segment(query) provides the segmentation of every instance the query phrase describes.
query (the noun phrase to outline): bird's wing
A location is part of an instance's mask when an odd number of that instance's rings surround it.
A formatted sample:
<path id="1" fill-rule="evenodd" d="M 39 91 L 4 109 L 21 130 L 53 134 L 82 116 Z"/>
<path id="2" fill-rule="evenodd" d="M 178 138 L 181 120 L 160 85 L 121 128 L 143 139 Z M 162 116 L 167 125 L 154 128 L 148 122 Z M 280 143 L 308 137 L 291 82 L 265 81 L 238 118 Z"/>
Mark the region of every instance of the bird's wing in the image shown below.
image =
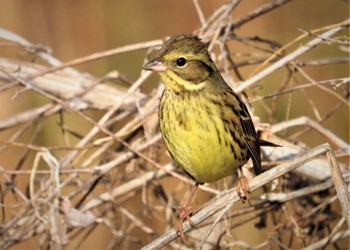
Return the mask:
<path id="1" fill-rule="evenodd" d="M 261 173 L 261 166 L 260 147 L 259 140 L 252 121 L 251 117 L 247 108 L 244 103 L 237 94 L 234 93 L 235 97 L 238 98 L 239 102 L 239 107 L 236 107 L 240 109 L 239 116 L 241 123 L 243 131 L 242 135 L 245 142 L 248 148 L 250 154 L 252 158 L 254 167 L 254 170 L 257 175 Z"/>

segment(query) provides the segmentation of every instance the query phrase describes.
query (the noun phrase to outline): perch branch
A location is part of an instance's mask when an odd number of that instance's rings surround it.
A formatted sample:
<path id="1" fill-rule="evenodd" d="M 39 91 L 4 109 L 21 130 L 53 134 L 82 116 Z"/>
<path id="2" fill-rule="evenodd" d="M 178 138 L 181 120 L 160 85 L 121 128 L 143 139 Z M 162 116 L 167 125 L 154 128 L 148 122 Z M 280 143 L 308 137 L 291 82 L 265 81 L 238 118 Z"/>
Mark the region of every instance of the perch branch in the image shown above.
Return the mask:
<path id="1" fill-rule="evenodd" d="M 308 151 L 299 157 L 277 166 L 252 179 L 249 183 L 250 190 L 253 191 L 260 187 L 265 185 L 275 179 L 293 170 L 307 162 L 312 158 L 326 153 L 331 150 L 329 144 L 324 144 Z M 191 217 L 193 224 L 196 225 L 202 222 L 220 211 L 219 219 L 236 203 L 240 200 L 235 188 L 223 192 L 214 199 L 207 203 L 204 207 Z M 178 237 L 176 230 L 173 228 L 149 244 L 142 248 L 143 250 L 154 249 L 159 249 Z M 184 224 L 184 232 L 188 232 L 191 228 L 191 226 L 187 220 Z M 349 192 L 342 189 L 341 192 L 346 192 L 343 194 L 337 194 L 349 196 Z M 338 176 L 339 172 L 334 171 L 334 174 Z M 205 239 L 210 235 L 206 234 Z M 333 168 L 338 168 L 335 164 Z M 345 212 L 344 216 L 349 216 Z M 348 217 L 346 221 L 350 221 Z M 343 211 L 344 213 L 344 206 Z"/>

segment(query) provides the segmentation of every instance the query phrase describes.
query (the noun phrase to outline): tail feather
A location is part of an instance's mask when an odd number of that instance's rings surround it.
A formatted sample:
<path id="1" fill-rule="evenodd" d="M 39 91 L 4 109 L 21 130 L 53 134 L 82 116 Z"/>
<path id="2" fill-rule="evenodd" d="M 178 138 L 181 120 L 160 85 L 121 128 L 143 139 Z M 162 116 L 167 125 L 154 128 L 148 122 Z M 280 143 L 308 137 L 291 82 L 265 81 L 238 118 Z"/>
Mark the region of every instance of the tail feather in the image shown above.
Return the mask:
<path id="1" fill-rule="evenodd" d="M 260 146 L 273 147 L 282 147 L 281 145 L 275 144 L 271 142 L 259 139 L 259 142 Z"/>

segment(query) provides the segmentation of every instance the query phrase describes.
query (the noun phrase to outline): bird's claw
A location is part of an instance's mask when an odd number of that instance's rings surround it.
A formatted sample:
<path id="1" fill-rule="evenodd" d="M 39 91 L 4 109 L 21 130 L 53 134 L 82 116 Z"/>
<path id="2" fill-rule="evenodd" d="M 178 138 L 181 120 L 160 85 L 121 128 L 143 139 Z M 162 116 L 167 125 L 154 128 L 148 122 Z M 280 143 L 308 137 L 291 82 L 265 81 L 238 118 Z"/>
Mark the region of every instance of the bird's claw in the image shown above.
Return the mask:
<path id="1" fill-rule="evenodd" d="M 183 224 L 186 219 L 192 227 L 195 227 L 195 225 L 191 219 L 190 215 L 191 215 L 194 209 L 188 209 L 184 207 L 182 209 L 181 207 L 181 212 L 179 218 L 179 219 L 176 225 L 176 231 L 178 235 L 180 235 L 183 240 L 185 239 Z"/>
<path id="2" fill-rule="evenodd" d="M 241 177 L 240 175 L 236 188 L 236 192 L 237 190 L 238 195 L 242 200 L 243 202 L 248 201 L 248 204 L 251 205 L 250 199 L 251 201 L 250 194 L 251 192 L 249 186 L 247 178 L 243 175 Z"/>

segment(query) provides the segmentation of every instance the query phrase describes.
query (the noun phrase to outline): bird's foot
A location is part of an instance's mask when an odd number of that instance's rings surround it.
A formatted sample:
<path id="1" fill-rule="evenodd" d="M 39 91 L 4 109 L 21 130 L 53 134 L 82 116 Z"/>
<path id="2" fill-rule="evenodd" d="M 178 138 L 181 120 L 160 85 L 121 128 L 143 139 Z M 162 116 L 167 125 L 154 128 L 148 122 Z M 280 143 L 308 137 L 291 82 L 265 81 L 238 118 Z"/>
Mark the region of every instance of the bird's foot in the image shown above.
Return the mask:
<path id="1" fill-rule="evenodd" d="M 250 199 L 251 200 L 250 196 L 251 190 L 250 192 L 249 184 L 247 178 L 243 175 L 242 174 L 239 178 L 236 188 L 236 190 L 239 196 L 242 200 L 243 202 L 248 201 L 248 204 L 251 205 Z"/>
<path id="2" fill-rule="evenodd" d="M 182 207 L 181 210 L 180 214 L 179 219 L 176 225 L 176 230 L 177 234 L 181 236 L 182 240 L 186 239 L 185 238 L 184 232 L 183 223 L 187 220 L 192 227 L 196 227 L 195 226 L 193 222 L 190 217 L 191 214 L 193 213 L 194 209 L 189 209 L 186 207 Z"/>

